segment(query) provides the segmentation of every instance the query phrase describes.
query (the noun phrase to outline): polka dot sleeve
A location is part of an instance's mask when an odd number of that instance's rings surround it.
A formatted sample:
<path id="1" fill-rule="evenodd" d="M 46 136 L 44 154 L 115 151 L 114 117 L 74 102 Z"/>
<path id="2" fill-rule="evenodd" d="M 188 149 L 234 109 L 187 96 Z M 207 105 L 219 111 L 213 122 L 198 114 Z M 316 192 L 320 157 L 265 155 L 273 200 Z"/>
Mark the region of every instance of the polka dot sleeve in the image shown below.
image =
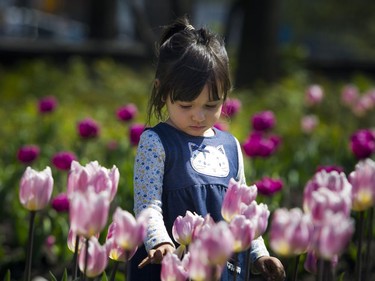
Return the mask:
<path id="1" fill-rule="evenodd" d="M 168 234 L 164 224 L 162 212 L 162 188 L 164 171 L 165 153 L 163 146 L 158 135 L 154 132 L 150 130 L 146 130 L 141 136 L 135 159 L 134 168 L 134 210 L 136 217 L 142 210 L 146 209 L 150 211 L 149 221 L 147 228 L 147 235 L 144 242 L 147 252 L 158 244 L 167 242 L 173 244 L 171 239 Z"/>

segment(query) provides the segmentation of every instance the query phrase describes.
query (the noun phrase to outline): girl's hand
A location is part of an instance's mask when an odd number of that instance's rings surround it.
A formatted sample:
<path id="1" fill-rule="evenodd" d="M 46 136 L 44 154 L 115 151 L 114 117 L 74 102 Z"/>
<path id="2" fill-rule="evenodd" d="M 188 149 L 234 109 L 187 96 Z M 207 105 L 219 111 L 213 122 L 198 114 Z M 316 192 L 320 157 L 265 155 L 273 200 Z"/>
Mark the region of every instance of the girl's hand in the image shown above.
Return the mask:
<path id="1" fill-rule="evenodd" d="M 281 281 L 285 280 L 286 276 L 284 268 L 280 260 L 274 257 L 264 256 L 256 260 L 254 264 L 255 267 L 262 275 L 267 281 Z"/>
<path id="2" fill-rule="evenodd" d="M 138 268 L 142 268 L 148 264 L 161 264 L 163 258 L 168 252 L 172 252 L 171 253 L 175 251 L 175 247 L 173 246 L 169 243 L 164 243 L 158 245 L 149 251 L 148 255 L 149 256 L 142 260 L 142 261 L 138 266 Z"/>

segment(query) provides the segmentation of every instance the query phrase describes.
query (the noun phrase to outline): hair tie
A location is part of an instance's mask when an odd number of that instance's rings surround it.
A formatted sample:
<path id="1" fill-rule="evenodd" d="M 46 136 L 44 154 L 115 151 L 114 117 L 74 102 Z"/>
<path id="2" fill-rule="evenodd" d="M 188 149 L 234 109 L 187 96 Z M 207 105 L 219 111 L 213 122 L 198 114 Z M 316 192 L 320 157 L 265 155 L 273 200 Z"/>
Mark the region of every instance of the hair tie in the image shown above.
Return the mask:
<path id="1" fill-rule="evenodd" d="M 191 25 L 190 24 L 186 26 L 185 29 L 189 31 L 192 31 L 196 29 Z"/>

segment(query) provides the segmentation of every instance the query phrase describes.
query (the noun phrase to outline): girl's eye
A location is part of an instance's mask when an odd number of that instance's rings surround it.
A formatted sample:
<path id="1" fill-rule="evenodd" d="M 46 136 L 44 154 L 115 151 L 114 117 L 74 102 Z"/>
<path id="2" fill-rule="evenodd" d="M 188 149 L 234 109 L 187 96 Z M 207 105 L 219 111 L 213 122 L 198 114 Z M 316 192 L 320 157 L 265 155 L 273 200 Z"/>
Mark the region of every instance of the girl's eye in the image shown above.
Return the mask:
<path id="1" fill-rule="evenodd" d="M 206 107 L 209 108 L 213 109 L 218 107 L 218 104 L 211 104 L 213 105 L 207 104 Z"/>
<path id="2" fill-rule="evenodd" d="M 178 105 L 183 109 L 188 109 L 192 107 L 189 105 Z"/>

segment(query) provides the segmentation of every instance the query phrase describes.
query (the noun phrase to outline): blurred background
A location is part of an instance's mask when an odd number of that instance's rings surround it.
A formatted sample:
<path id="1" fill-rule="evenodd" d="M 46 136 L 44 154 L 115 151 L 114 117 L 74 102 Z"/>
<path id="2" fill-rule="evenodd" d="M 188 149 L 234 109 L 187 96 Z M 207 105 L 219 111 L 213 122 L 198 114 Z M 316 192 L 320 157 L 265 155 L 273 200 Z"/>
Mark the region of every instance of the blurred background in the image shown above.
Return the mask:
<path id="1" fill-rule="evenodd" d="M 292 63 L 304 63 L 306 67 L 319 70 L 328 71 L 330 75 L 342 75 L 358 70 L 373 72 L 375 59 L 374 41 L 375 19 L 375 3 L 370 0 L 357 1 L 354 5 L 349 1 L 327 0 L 306 1 L 290 0 L 271 0 L 267 1 L 251 0 L 127 0 L 113 0 L 109 1 L 93 0 L 0 0 L 0 62 L 9 63 L 24 57 L 52 56 L 56 59 L 64 59 L 68 56 L 77 54 L 88 57 L 103 56 L 111 56 L 124 61 L 150 62 L 153 54 L 153 46 L 161 27 L 180 15 L 188 14 L 196 27 L 208 26 L 224 36 L 236 67 L 235 78 L 237 86 L 242 87 L 258 79 L 274 80 L 286 71 L 293 70 Z"/>
<path id="2" fill-rule="evenodd" d="M 63 170 L 52 160 L 62 152 L 83 164 L 96 160 L 107 169 L 116 164 L 120 172 L 119 192 L 112 204 L 112 210 L 119 206 L 129 211 L 133 210 L 133 166 L 136 144 L 132 138 L 132 129 L 145 125 L 147 103 L 154 76 L 155 51 L 154 46 L 162 27 L 181 15 L 188 14 L 195 28 L 206 26 L 224 37 L 229 55 L 234 87 L 231 97 L 237 103 L 236 114 L 222 121 L 223 128 L 237 137 L 243 147 L 250 143 L 253 130 L 251 121 L 254 114 L 266 112 L 274 114 L 273 127 L 266 137 L 277 137 L 277 148 L 264 157 L 244 152 L 245 170 L 248 185 L 267 177 L 282 181 L 282 188 L 267 194 L 260 194 L 257 201 L 266 203 L 272 213 L 278 208 L 302 207 L 303 190 L 306 184 L 320 167 L 335 167 L 348 176 L 362 157 L 375 158 L 375 134 L 374 130 L 375 110 L 375 0 L 352 1 L 334 0 L 64 0 L 0 0 L 0 186 L 0 206 L 7 206 L 0 209 L 0 281 L 10 271 L 12 280 L 23 280 L 28 228 L 28 213 L 19 202 L 19 182 L 27 166 L 40 171 L 50 165 L 55 182 L 51 203 L 65 192 L 70 161 Z M 69 228 L 69 215 L 66 209 L 61 210 L 52 204 L 38 214 L 35 229 L 35 243 L 32 276 L 51 280 L 51 271 L 59 281 L 65 269 L 72 271 L 72 253 L 66 245 Z M 357 232 L 338 263 L 337 274 L 341 280 L 353 280 L 358 238 Z M 314 276 L 304 269 L 305 255 L 298 266 L 300 280 L 306 281 L 315 280 Z M 91 124 L 95 134 L 83 136 L 78 127 L 82 122 Z M 358 157 L 353 149 L 353 139 L 359 141 L 366 153 Z M 120 116 L 119 112 L 129 105 L 136 109 L 129 119 Z M 285 257 L 289 281 L 294 262 Z M 375 228 L 370 224 L 368 234 L 372 242 L 375 234 Z M 35 153 L 25 158 L 20 156 L 24 150 Z M 373 261 L 368 268 L 374 276 L 375 266 Z M 267 246 L 270 239 L 267 231 L 264 236 Z M 47 99 L 50 108 L 40 107 Z M 367 251 L 374 254 L 375 242 Z M 107 233 L 103 232 L 100 237 L 102 243 Z M 110 263 L 107 272 L 114 266 Z"/>

